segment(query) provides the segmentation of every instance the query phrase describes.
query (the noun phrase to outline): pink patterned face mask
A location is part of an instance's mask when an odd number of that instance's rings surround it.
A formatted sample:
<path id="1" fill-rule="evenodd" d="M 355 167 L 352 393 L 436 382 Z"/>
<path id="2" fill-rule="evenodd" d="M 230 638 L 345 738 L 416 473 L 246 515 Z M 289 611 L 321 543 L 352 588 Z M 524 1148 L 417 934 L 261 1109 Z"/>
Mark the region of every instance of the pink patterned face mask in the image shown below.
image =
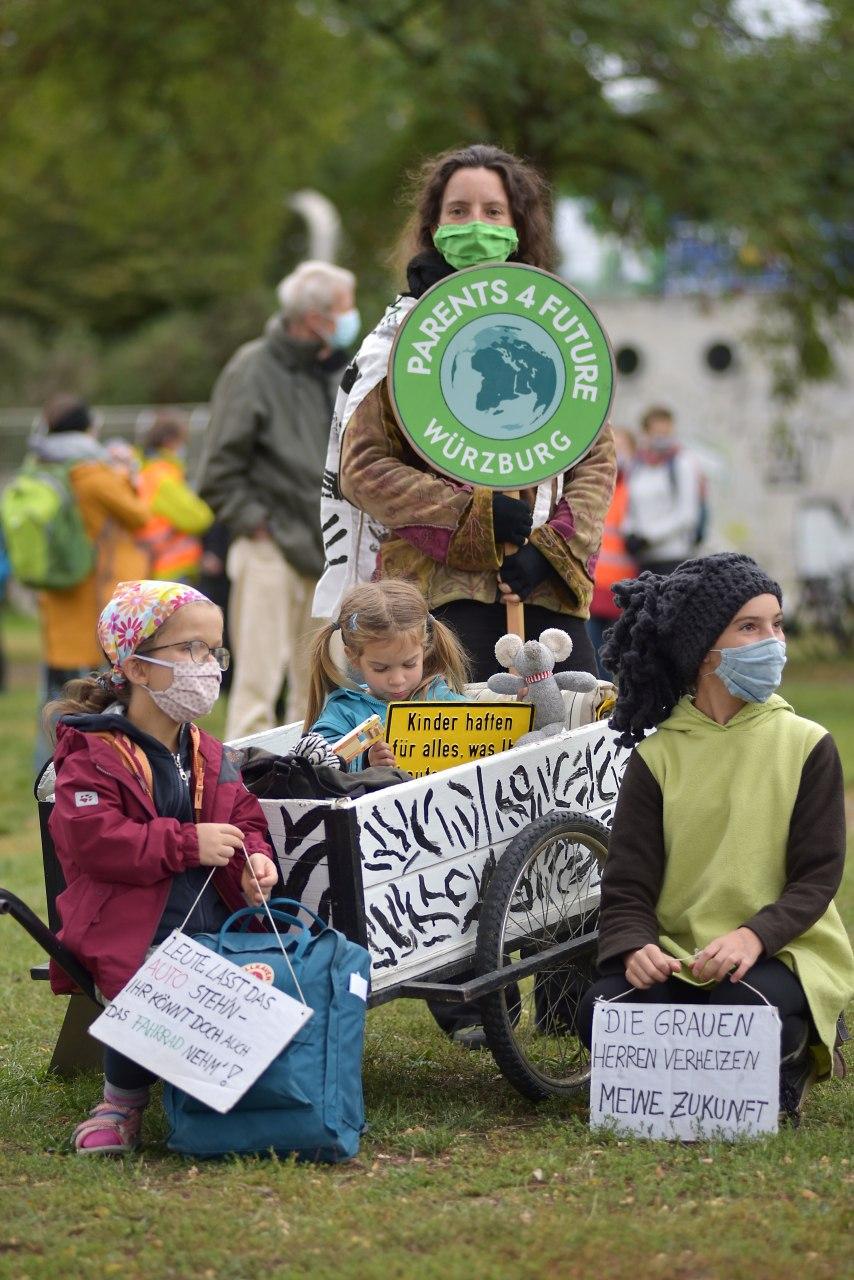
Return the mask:
<path id="1" fill-rule="evenodd" d="M 173 720 L 179 723 L 205 716 L 211 711 L 219 695 L 222 676 L 222 672 L 216 660 L 212 657 L 202 664 L 198 664 L 191 660 L 173 663 L 136 654 L 136 658 L 153 664 L 171 668 L 173 672 L 172 684 L 166 690 L 154 690 L 145 686 L 155 705 Z"/>

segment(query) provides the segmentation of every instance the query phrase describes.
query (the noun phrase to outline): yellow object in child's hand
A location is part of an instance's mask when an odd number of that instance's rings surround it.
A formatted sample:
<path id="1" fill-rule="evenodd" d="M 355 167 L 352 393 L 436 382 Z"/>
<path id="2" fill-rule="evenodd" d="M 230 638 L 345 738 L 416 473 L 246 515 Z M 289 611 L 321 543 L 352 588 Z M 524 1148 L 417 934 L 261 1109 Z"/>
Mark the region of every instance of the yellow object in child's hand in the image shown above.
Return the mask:
<path id="1" fill-rule="evenodd" d="M 382 740 L 384 736 L 383 724 L 375 713 L 357 726 L 332 746 L 332 751 L 342 759 L 345 763 L 349 763 L 375 743 Z"/>

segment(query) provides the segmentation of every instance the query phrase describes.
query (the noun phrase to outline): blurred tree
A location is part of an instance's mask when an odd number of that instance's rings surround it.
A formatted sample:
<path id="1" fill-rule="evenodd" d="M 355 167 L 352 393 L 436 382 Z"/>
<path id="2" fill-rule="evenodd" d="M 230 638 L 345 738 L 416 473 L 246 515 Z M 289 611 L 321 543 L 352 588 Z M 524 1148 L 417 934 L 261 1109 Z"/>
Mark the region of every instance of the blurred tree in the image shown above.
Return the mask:
<path id="1" fill-rule="evenodd" d="M 398 173 L 403 155 L 411 162 L 424 151 L 477 139 L 494 141 L 529 158 L 544 170 L 558 189 L 591 199 L 601 222 L 639 244 L 663 245 L 673 217 L 686 218 L 745 237 L 748 261 L 783 263 L 789 278 L 774 336 L 780 347 L 796 351 L 802 375 L 823 377 L 830 369 L 825 338 L 843 300 L 852 296 L 852 202 L 854 135 L 849 99 L 854 70 L 851 0 L 828 0 L 814 8 L 811 26 L 762 36 L 740 18 L 749 6 L 729 0 L 539 0 L 460 4 L 457 0 L 329 0 L 316 10 L 332 10 L 350 25 L 355 40 L 385 51 L 387 99 L 403 98 L 402 125 L 386 152 Z M 372 186 L 386 204 L 381 182 Z"/>
<path id="2" fill-rule="evenodd" d="M 827 328 L 852 290 L 850 223 L 852 168 L 850 0 L 824 0 L 813 25 L 800 32 L 759 37 L 740 22 L 738 0 L 382 0 L 144 0 L 4 0 L 0 22 L 0 312 L 46 327 L 81 321 L 111 339 L 128 337 L 166 312 L 223 312 L 286 271 L 304 249 L 302 229 L 282 202 L 296 188 L 316 185 L 337 203 L 345 222 L 344 258 L 359 272 L 363 312 L 373 316 L 388 291 L 388 255 L 403 220 L 404 177 L 427 153 L 474 140 L 490 140 L 525 155 L 543 169 L 558 190 L 592 200 L 600 222 L 639 244 L 662 245 L 676 215 L 742 234 L 746 261 L 781 260 L 790 279 L 777 338 L 796 347 L 803 372 L 827 372 Z M 153 354 L 184 334 L 196 387 L 207 374 L 190 327 L 183 318 L 172 328 L 147 328 Z M 110 384 L 124 372 L 141 382 L 147 359 L 133 342 L 117 355 Z M 180 362 L 173 361 L 169 382 L 180 382 Z"/>
<path id="3" fill-rule="evenodd" d="M 177 7 L 172 0 L 74 0 L 7 0 L 0 14 L 0 308 L 50 323 L 81 316 L 103 333 L 115 334 L 167 309 L 207 307 L 213 300 L 238 296 L 264 280 L 286 213 L 282 204 L 289 190 L 310 180 L 322 155 L 351 118 L 348 102 L 333 86 L 336 59 L 344 84 L 348 49 L 327 25 L 283 0 L 185 0 Z"/>

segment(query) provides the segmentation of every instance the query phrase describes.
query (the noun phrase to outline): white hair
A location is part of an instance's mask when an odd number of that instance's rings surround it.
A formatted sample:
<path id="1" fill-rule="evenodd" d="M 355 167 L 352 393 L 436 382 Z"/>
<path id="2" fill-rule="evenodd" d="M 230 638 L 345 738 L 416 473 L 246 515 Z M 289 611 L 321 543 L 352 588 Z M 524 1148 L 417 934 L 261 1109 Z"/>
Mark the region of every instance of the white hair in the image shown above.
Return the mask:
<path id="1" fill-rule="evenodd" d="M 328 312 L 338 295 L 345 291 L 352 291 L 355 287 L 355 276 L 351 271 L 323 261 L 304 261 L 278 284 L 277 293 L 281 314 L 285 321 L 299 320 L 310 311 Z"/>

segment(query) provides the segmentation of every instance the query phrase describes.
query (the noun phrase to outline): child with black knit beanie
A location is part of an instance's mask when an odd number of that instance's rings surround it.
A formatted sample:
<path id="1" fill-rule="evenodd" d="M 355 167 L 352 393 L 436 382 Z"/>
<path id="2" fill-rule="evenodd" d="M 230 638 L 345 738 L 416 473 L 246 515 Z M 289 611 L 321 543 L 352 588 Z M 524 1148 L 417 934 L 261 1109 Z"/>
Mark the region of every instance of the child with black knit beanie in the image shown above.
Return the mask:
<path id="1" fill-rule="evenodd" d="M 684 562 L 667 578 L 647 572 L 612 589 L 623 613 L 605 637 L 602 661 L 617 674 L 619 693 L 610 725 L 633 750 L 621 784 L 602 885 L 598 958 L 601 976 L 581 1002 L 580 1029 L 589 1044 L 594 999 L 622 994 L 629 985 L 636 1001 L 729 1004 L 772 1003 L 781 1017 L 781 1111 L 796 1124 L 811 1080 L 845 1070 L 837 1048 L 836 1025 L 854 990 L 854 955 L 833 900 L 841 879 L 845 855 L 844 787 L 840 760 L 832 738 L 823 727 L 799 717 L 776 692 L 785 662 L 781 589 L 748 555 L 726 553 Z"/>

